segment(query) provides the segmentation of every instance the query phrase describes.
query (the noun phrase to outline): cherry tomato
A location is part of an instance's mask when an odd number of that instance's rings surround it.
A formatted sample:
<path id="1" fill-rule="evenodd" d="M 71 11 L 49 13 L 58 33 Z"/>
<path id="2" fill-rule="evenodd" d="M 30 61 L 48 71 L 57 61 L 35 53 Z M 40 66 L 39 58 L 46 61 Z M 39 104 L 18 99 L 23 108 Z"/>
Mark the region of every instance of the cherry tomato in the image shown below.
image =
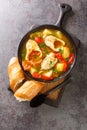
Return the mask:
<path id="1" fill-rule="evenodd" d="M 43 39 L 41 37 L 37 36 L 36 35 L 35 40 L 36 42 L 40 44 L 43 43 Z"/>
<path id="2" fill-rule="evenodd" d="M 36 72 L 34 72 L 32 76 L 35 78 L 41 78 L 41 74 L 40 74 Z"/>
<path id="3" fill-rule="evenodd" d="M 69 58 L 68 64 L 72 64 L 74 60 L 74 53 L 72 53 Z"/>

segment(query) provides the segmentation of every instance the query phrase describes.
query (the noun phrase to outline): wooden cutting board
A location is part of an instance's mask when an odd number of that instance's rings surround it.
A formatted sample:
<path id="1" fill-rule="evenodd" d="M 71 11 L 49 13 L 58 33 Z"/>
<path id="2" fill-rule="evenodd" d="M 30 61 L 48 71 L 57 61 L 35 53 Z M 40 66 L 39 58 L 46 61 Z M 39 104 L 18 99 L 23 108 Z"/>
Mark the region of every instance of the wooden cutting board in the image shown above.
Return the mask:
<path id="1" fill-rule="evenodd" d="M 50 106 L 58 107 L 60 101 L 62 97 L 65 87 L 64 87 L 60 89 L 59 89 L 52 93 L 48 95 L 45 101 L 45 104 L 52 105 Z M 40 92 L 43 93 L 44 93 L 53 88 L 57 85 L 58 85 L 64 81 L 65 80 L 61 80 L 59 83 L 59 81 L 46 84 L 46 85 L 42 91 Z"/>

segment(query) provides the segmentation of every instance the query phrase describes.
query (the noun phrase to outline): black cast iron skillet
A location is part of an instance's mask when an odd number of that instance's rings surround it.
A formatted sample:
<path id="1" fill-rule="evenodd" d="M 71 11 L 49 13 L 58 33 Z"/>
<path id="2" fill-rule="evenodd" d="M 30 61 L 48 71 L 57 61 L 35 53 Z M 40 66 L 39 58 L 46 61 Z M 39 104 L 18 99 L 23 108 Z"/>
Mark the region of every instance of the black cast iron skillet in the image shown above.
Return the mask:
<path id="1" fill-rule="evenodd" d="M 28 79 L 32 79 L 38 81 L 47 83 L 57 81 L 59 81 L 63 79 L 65 80 L 70 74 L 74 66 L 76 61 L 77 51 L 76 46 L 70 34 L 65 31 L 62 26 L 64 16 L 69 12 L 72 10 L 71 6 L 67 4 L 66 4 L 62 3 L 64 4 L 59 4 L 58 6 L 60 10 L 59 18 L 58 19 L 55 25 L 51 25 L 47 24 L 46 25 L 42 25 L 35 27 L 28 32 L 23 38 L 20 43 L 18 49 L 18 56 L 19 64 L 20 64 L 22 69 L 24 73 L 27 77 Z M 22 64 L 22 57 L 21 53 L 22 55 L 22 50 L 24 46 L 29 38 L 29 35 L 34 32 L 36 31 L 40 31 L 41 29 L 45 29 L 45 28 L 49 29 L 53 29 L 58 30 L 62 32 L 63 32 L 64 35 L 69 39 L 72 44 L 74 50 L 74 54 L 75 56 L 74 61 L 73 63 L 67 71 L 67 72 L 64 73 L 64 74 L 57 78 L 53 78 L 55 79 L 49 81 L 45 80 L 32 77 L 32 76 L 29 72 L 24 70 Z"/>

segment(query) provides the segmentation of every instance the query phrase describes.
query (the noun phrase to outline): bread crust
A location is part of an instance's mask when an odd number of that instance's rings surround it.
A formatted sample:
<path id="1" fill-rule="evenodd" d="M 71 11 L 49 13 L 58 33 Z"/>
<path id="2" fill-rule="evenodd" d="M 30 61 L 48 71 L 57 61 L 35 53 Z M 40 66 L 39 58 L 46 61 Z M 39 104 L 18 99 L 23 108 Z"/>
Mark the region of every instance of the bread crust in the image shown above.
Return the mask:
<path id="1" fill-rule="evenodd" d="M 9 62 L 8 67 L 8 73 L 10 85 L 11 90 L 14 92 L 20 87 L 23 82 L 25 78 L 21 68 L 19 64 L 18 59 L 17 57 L 12 57 Z"/>
<path id="2" fill-rule="evenodd" d="M 43 83 L 38 82 L 33 80 L 29 81 L 27 81 L 15 92 L 14 96 L 15 96 L 17 100 L 22 101 L 30 101 L 39 93 L 40 93 L 43 88 L 45 84 Z"/>

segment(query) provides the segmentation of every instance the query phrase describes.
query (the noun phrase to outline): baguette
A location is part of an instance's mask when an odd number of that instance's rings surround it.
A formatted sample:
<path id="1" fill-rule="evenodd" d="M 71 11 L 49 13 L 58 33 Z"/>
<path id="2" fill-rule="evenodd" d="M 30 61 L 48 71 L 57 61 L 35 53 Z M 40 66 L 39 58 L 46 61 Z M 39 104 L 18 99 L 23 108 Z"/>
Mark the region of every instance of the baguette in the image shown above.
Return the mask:
<path id="1" fill-rule="evenodd" d="M 21 86 L 25 78 L 21 68 L 19 64 L 18 59 L 17 57 L 12 57 L 9 62 L 8 67 L 8 71 L 10 86 L 11 90 L 14 92 Z"/>
<path id="2" fill-rule="evenodd" d="M 41 91 L 43 88 L 45 84 L 43 83 L 41 83 L 36 81 L 30 80 L 32 81 L 27 81 L 16 91 L 14 95 L 18 101 L 19 99 L 20 103 L 22 101 L 31 101 L 40 91 L 41 93 Z"/>

